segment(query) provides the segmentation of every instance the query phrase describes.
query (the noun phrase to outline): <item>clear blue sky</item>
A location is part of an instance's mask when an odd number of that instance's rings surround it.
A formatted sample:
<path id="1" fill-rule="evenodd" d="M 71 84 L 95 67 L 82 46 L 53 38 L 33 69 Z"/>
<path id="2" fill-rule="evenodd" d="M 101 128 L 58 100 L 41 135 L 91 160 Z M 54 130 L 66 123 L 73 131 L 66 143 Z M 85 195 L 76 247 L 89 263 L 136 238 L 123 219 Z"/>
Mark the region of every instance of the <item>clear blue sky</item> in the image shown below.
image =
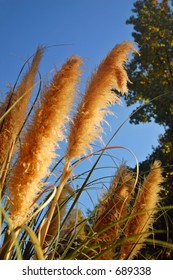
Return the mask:
<path id="1" fill-rule="evenodd" d="M 24 60 L 34 53 L 38 45 L 71 44 L 66 46 L 50 48 L 46 51 L 42 62 L 40 68 L 42 75 L 46 75 L 55 65 L 59 67 L 71 54 L 77 54 L 86 59 L 84 69 L 85 71 L 83 83 L 101 60 L 113 46 L 125 40 L 133 40 L 131 34 L 134 28 L 124 23 L 132 14 L 134 0 L 41 0 L 0 0 L 0 36 L 1 40 L 0 63 L 1 70 L 0 81 L 0 94 L 8 90 L 6 83 L 14 84 L 15 80 Z M 112 145 L 121 145 L 132 150 L 135 154 L 139 161 L 144 160 L 148 154 L 152 151 L 151 147 L 157 145 L 158 134 L 163 130 L 159 126 L 153 123 L 135 126 L 127 123 L 119 132 Z M 114 106 L 114 111 L 118 118 L 110 117 L 109 120 L 112 130 L 112 133 L 107 126 L 105 138 L 108 139 L 111 135 L 132 111 L 132 108 L 127 108 L 124 103 L 122 107 Z M 125 159 L 129 165 L 135 165 L 134 159 L 128 152 L 116 150 L 116 156 L 121 159 Z"/>

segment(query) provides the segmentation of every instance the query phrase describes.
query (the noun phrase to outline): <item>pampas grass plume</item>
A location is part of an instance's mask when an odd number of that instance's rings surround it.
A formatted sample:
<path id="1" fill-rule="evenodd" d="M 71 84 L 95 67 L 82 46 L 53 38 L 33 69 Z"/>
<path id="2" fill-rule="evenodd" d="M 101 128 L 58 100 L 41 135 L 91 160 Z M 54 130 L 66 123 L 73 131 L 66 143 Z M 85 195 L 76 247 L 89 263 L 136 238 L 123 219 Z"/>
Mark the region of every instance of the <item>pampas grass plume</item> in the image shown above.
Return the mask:
<path id="1" fill-rule="evenodd" d="M 86 89 L 86 92 L 80 105 L 79 106 L 77 113 L 71 126 L 71 129 L 69 137 L 69 143 L 66 157 L 68 162 L 75 158 L 80 158 L 80 156 L 86 154 L 87 149 L 91 150 L 91 143 L 98 139 L 102 140 L 100 135 L 103 130 L 101 123 L 105 121 L 105 116 L 111 112 L 107 108 L 114 103 L 120 102 L 118 95 L 112 92 L 112 89 L 115 88 L 122 93 L 127 93 L 127 85 L 128 77 L 126 72 L 124 68 L 124 62 L 127 61 L 127 54 L 132 51 L 134 51 L 134 48 L 131 42 L 124 42 L 119 45 L 113 48 L 103 61 L 101 63 L 98 68 L 92 76 L 90 80 Z"/>
<path id="2" fill-rule="evenodd" d="M 125 231 L 126 238 L 133 237 L 133 239 L 128 241 L 128 240 L 123 243 L 121 250 L 120 259 L 133 259 L 138 253 L 143 246 L 145 239 L 149 234 L 148 232 L 154 221 L 154 215 L 157 211 L 157 208 L 159 200 L 159 193 L 161 190 L 161 184 L 163 181 L 162 173 L 162 169 L 159 161 L 155 161 L 151 168 L 151 171 L 145 179 L 142 187 L 135 201 L 134 210 L 133 208 L 132 214 L 137 214 L 129 218 Z"/>
<path id="3" fill-rule="evenodd" d="M 134 180 L 133 175 L 123 164 L 119 169 L 116 175 L 113 179 L 110 187 L 107 192 L 103 196 L 97 209 L 97 219 L 95 223 L 93 229 L 95 233 L 101 231 L 112 224 L 116 222 L 116 224 L 109 228 L 105 231 L 98 235 L 98 243 L 104 243 L 106 248 L 109 244 L 113 244 L 119 237 L 122 232 L 123 225 L 122 222 L 117 222 L 121 219 L 127 215 L 129 211 L 129 205 L 134 187 Z M 102 259 L 113 259 L 113 250 L 109 250 L 109 251 L 103 254 Z M 103 246 L 102 250 L 105 247 Z"/>
<path id="4" fill-rule="evenodd" d="M 33 59 L 32 63 L 29 69 L 22 79 L 20 84 L 15 92 L 11 91 L 8 94 L 5 101 L 0 110 L 1 118 L 5 112 L 20 98 L 21 98 L 19 102 L 11 109 L 5 118 L 0 125 L 0 165 L 3 163 L 11 145 L 15 140 L 22 126 L 25 117 L 28 104 L 34 85 L 35 77 L 38 70 L 38 66 L 43 54 L 43 48 L 39 47 L 36 52 Z"/>
<path id="5" fill-rule="evenodd" d="M 44 89 L 41 98 L 41 103 L 36 110 L 35 114 L 31 123 L 28 128 L 27 132 L 24 137 L 18 160 L 14 168 L 9 182 L 10 196 L 10 214 L 14 227 L 21 225 L 26 219 L 31 210 L 31 207 L 37 193 L 41 187 L 40 182 L 47 174 L 49 167 L 56 155 L 55 150 L 57 147 L 57 142 L 64 139 L 64 125 L 69 119 L 69 115 L 74 99 L 76 89 L 76 85 L 79 80 L 79 76 L 82 72 L 79 69 L 83 61 L 77 56 L 71 56 L 62 67 L 54 76 L 50 86 Z"/>

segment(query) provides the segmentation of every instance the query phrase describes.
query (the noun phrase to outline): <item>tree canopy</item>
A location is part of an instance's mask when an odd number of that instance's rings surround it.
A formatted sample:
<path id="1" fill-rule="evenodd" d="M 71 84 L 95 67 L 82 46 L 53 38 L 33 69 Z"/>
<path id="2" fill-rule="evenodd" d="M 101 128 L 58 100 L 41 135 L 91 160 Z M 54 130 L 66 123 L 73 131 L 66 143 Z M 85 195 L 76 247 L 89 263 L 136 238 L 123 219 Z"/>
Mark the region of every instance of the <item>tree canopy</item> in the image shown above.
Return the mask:
<path id="1" fill-rule="evenodd" d="M 144 1 L 135 1 L 133 12 L 138 16 L 131 16 L 129 20 L 127 20 L 127 24 L 134 24 L 134 29 L 133 36 L 139 47 L 140 56 L 136 55 L 130 64 L 129 67 L 131 78 L 134 82 L 130 87 L 130 97 L 127 101 L 128 106 L 138 101 L 141 103 L 148 101 L 156 97 L 158 98 L 144 107 L 133 116 L 131 120 L 135 123 L 151 121 L 154 117 L 155 122 L 166 127 L 173 125 L 173 95 L 172 93 L 173 77 L 173 13 L 170 6 L 168 5 L 168 1 L 164 1 L 160 4 L 155 1 L 144 0 Z M 163 95 L 161 98 L 157 96 Z"/>
<path id="2" fill-rule="evenodd" d="M 130 122 L 136 124 L 154 121 L 156 123 L 163 126 L 165 131 L 164 134 L 160 135 L 158 141 L 158 146 L 154 148 L 152 154 L 148 156 L 146 160 L 140 164 L 140 169 L 145 173 L 154 159 L 159 159 L 162 163 L 164 170 L 164 175 L 165 179 L 162 204 L 167 206 L 173 204 L 173 1 L 161 0 L 163 1 L 151 0 L 139 0 L 134 3 L 133 14 L 127 21 L 127 24 L 132 24 L 134 28 L 132 35 L 135 41 L 138 45 L 140 56 L 136 54 L 128 65 L 128 69 L 130 80 L 134 82 L 129 85 L 129 95 L 126 101 L 128 106 L 129 106 L 138 102 L 139 106 L 144 105 L 142 108 L 132 115 Z M 171 234 L 173 235 L 173 219 L 170 218 L 173 216 L 173 211 L 169 211 L 169 216 L 166 216 L 167 222 L 165 222 L 165 217 L 159 220 L 156 226 L 158 228 L 163 228 L 163 222 L 165 227 L 169 228 L 169 234 L 161 236 L 163 240 L 170 240 L 172 243 Z M 168 252 L 162 253 L 162 258 L 168 258 Z"/>

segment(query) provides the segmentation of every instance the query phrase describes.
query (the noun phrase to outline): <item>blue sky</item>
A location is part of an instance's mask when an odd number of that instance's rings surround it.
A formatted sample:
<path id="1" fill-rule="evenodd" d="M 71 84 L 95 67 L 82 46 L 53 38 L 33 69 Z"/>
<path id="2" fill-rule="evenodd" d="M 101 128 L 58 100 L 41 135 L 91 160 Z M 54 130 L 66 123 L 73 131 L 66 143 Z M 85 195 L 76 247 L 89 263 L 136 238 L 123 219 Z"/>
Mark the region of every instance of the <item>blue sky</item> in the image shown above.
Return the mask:
<path id="1" fill-rule="evenodd" d="M 95 0 L 31 0 L 0 0 L 0 23 L 1 43 L 1 64 L 5 71 L 4 75 L 9 79 L 9 75 L 15 77 L 14 66 L 18 66 L 21 58 L 25 58 L 35 51 L 38 44 L 52 45 L 57 44 L 72 44 L 69 46 L 52 49 L 46 54 L 45 62 L 47 69 L 55 64 L 60 64 L 67 57 L 73 53 L 75 53 L 89 60 L 88 64 L 91 68 L 87 69 L 91 71 L 95 65 L 97 65 L 106 53 L 116 44 L 122 41 L 131 39 L 131 33 L 132 27 L 125 24 L 125 20 L 129 17 L 133 1 Z M 13 68 L 9 72 L 9 66 Z M 8 67 L 6 63 L 10 63 Z M 17 74 L 18 69 L 15 70 Z"/>
<path id="2" fill-rule="evenodd" d="M 60 67 L 63 62 L 72 54 L 77 54 L 86 59 L 85 60 L 83 84 L 101 60 L 114 45 L 125 40 L 133 40 L 131 34 L 134 28 L 130 25 L 126 25 L 125 22 L 132 14 L 133 0 L 122 0 L 120 1 L 110 0 L 31 0 L 0 0 L 0 33 L 1 41 L 0 64 L 1 69 L 0 82 L 0 93 L 7 91 L 7 82 L 14 84 L 15 80 L 24 60 L 34 53 L 38 45 L 71 44 L 65 46 L 55 47 L 48 49 L 45 54 L 42 62 L 40 68 L 42 75 L 46 75 L 54 66 Z M 133 150 L 139 160 L 143 160 L 151 150 L 151 145 L 157 145 L 157 136 L 160 132 L 161 128 L 155 124 L 149 124 L 134 126 L 126 124 L 120 132 L 117 138 L 116 144 L 124 146 Z M 117 118 L 110 119 L 113 132 L 117 127 L 129 114 L 133 110 L 130 108 L 125 108 L 125 103 L 122 107 L 116 106 L 114 108 Z"/>
<path id="3" fill-rule="evenodd" d="M 75 54 L 85 58 L 84 75 L 81 87 L 83 89 L 86 80 L 90 75 L 94 69 L 109 51 L 117 44 L 125 40 L 133 40 L 131 34 L 134 28 L 130 25 L 126 25 L 125 21 L 132 15 L 132 11 L 134 0 L 123 0 L 119 1 L 111 0 L 0 0 L 0 36 L 1 40 L 0 63 L 1 70 L 0 81 L 0 94 L 8 90 L 7 83 L 13 84 L 25 59 L 35 52 L 38 45 L 45 45 L 68 44 L 63 46 L 49 48 L 46 52 L 40 67 L 40 71 L 44 77 L 54 66 L 60 67 L 70 55 Z M 158 134 L 162 132 L 162 128 L 153 123 L 142 125 L 131 125 L 127 122 L 116 136 L 112 145 L 120 145 L 132 150 L 135 154 L 139 161 L 144 160 L 148 154 L 152 151 L 151 147 L 157 145 Z M 133 110 L 132 108 L 127 108 L 123 102 L 123 106 L 114 106 L 113 110 L 117 117 L 110 117 L 109 121 L 112 128 L 112 132 L 107 126 L 106 131 L 105 140 L 109 139 L 111 135 Z M 116 150 L 116 156 L 121 159 L 127 160 L 127 163 L 134 166 L 135 162 L 132 156 L 126 151 Z"/>

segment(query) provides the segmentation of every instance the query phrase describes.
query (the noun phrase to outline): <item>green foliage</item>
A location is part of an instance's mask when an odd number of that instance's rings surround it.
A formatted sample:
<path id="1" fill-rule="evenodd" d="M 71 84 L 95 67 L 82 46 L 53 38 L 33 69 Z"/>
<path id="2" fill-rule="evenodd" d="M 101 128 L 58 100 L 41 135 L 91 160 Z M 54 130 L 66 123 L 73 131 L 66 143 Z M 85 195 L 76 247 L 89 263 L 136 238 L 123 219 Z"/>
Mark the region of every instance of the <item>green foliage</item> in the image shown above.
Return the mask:
<path id="1" fill-rule="evenodd" d="M 173 3 L 167 3 L 170 1 L 156 1 L 143 0 L 135 2 L 133 11 L 135 15 L 131 16 L 127 21 L 127 24 L 132 24 L 134 28 L 134 32 L 132 34 L 139 48 L 140 56 L 135 55 L 133 59 L 128 66 L 128 72 L 131 80 L 136 82 L 129 86 L 129 96 L 127 99 L 127 105 L 129 106 L 137 102 L 140 104 L 148 104 L 131 116 L 131 122 L 136 124 L 154 121 L 165 128 L 165 133 L 159 137 L 157 147 L 153 149 L 153 153 L 147 157 L 147 160 L 140 164 L 140 168 L 144 173 L 148 170 L 149 166 L 154 158 L 161 160 L 164 171 L 165 182 L 164 185 L 164 190 L 162 193 L 163 201 L 163 205 L 172 205 L 173 199 L 173 113 L 173 42 Z M 157 223 L 156 227 L 160 229 L 168 227 L 170 231 L 170 235 L 161 235 L 161 239 L 173 241 L 171 237 L 173 233 L 173 212 L 171 211 L 160 218 Z M 159 258 L 170 258 L 173 256 L 173 252 L 168 254 L 166 250 L 158 251 Z M 152 251 L 149 251 L 151 256 Z"/>
<path id="2" fill-rule="evenodd" d="M 166 94 L 166 95 L 151 103 L 146 107 L 136 113 L 131 120 L 135 123 L 151 121 L 153 117 L 156 123 L 166 126 L 171 126 L 173 113 L 172 103 L 173 99 L 172 91 L 173 79 L 173 63 L 172 59 L 173 55 L 173 14 L 171 9 L 167 4 L 163 5 L 156 5 L 154 1 L 135 1 L 133 12 L 137 15 L 130 17 L 126 24 L 133 24 L 135 32 L 132 34 L 139 47 L 140 56 L 135 55 L 129 66 L 129 71 L 131 80 L 136 82 L 129 86 L 130 92 L 130 96 L 127 102 L 128 105 L 133 104 L 137 101 L 142 102 L 150 100 L 154 97 Z"/>

